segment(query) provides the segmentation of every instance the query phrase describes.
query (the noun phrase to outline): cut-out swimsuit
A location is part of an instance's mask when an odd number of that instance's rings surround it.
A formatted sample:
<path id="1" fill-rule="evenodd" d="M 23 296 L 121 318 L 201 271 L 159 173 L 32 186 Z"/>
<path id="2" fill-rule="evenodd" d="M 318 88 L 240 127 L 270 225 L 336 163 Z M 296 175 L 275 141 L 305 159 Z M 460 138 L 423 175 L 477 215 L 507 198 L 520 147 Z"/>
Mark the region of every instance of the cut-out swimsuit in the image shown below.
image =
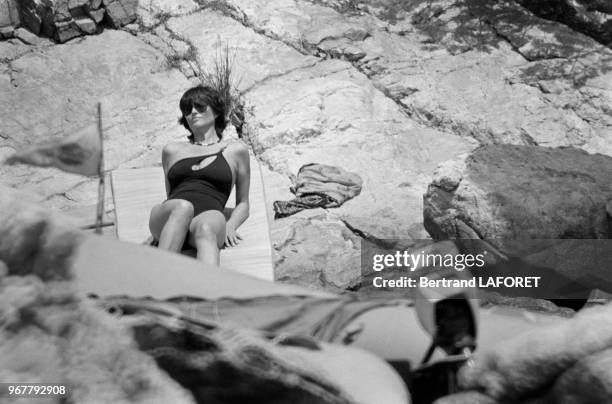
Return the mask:
<path id="1" fill-rule="evenodd" d="M 181 199 L 190 202 L 194 209 L 194 217 L 203 211 L 214 210 L 222 212 L 231 192 L 232 186 L 232 174 L 231 169 L 223 154 L 224 147 L 216 153 L 205 155 L 184 158 L 176 162 L 168 171 L 167 177 L 170 187 L 168 199 Z M 202 168 L 196 168 L 205 159 L 212 156 L 217 156 L 214 160 Z"/>

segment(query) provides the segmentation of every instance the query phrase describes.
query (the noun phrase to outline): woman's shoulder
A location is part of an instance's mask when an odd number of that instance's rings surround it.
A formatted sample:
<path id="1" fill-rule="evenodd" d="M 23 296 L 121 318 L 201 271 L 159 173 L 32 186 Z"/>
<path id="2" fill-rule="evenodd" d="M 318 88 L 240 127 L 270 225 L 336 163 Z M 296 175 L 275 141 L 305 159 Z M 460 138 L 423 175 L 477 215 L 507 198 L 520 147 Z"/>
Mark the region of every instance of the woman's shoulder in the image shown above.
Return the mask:
<path id="1" fill-rule="evenodd" d="M 186 142 L 170 142 L 163 147 L 162 152 L 164 154 L 169 155 L 174 154 L 184 149 L 185 143 Z"/>
<path id="2" fill-rule="evenodd" d="M 229 151 L 240 155 L 244 155 L 248 156 L 248 146 L 242 140 L 238 139 L 232 139 L 227 142 L 225 149 Z"/>
<path id="3" fill-rule="evenodd" d="M 183 151 L 185 147 L 183 142 L 172 142 L 165 145 L 162 150 L 162 165 L 166 168 L 172 163 L 177 160 L 177 157 L 184 153 Z"/>
<path id="4" fill-rule="evenodd" d="M 166 143 L 166 144 L 162 150 L 162 151 L 167 152 L 171 152 L 175 151 L 180 150 L 185 146 L 185 142 L 169 142 L 171 143 Z"/>

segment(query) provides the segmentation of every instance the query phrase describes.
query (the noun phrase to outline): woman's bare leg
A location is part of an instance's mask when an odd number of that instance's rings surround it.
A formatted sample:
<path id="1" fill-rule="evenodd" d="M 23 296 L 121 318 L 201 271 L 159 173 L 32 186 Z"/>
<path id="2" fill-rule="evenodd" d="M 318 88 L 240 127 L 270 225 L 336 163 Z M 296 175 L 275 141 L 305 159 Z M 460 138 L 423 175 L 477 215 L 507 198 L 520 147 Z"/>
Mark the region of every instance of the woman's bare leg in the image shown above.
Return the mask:
<path id="1" fill-rule="evenodd" d="M 220 211 L 209 210 L 201 213 L 192 220 L 189 228 L 190 242 L 197 250 L 197 258 L 202 261 L 210 267 L 214 268 L 218 268 L 220 264 L 219 250 L 223 245 L 225 239 L 226 223 L 224 215 Z"/>
<path id="2" fill-rule="evenodd" d="M 174 252 L 180 252 L 188 232 L 190 223 L 193 218 L 193 206 L 190 202 L 179 199 L 173 199 L 157 205 L 152 209 L 149 223 L 149 227 L 154 238 L 159 241 L 158 248 Z"/>

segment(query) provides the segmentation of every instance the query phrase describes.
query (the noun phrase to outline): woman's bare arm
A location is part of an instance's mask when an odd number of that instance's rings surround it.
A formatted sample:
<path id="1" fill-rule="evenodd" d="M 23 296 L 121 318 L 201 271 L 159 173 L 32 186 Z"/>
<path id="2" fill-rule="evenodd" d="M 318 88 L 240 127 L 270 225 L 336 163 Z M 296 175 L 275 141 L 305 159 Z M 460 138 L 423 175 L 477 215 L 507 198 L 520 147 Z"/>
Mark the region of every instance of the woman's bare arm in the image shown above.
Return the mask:
<path id="1" fill-rule="evenodd" d="M 229 246 L 235 246 L 241 238 L 236 232 L 236 229 L 248 218 L 249 214 L 250 163 L 248 148 L 243 142 L 237 142 L 232 145 L 232 152 L 235 153 L 237 162 L 236 179 L 236 205 L 226 225 L 226 238 L 225 243 Z"/>

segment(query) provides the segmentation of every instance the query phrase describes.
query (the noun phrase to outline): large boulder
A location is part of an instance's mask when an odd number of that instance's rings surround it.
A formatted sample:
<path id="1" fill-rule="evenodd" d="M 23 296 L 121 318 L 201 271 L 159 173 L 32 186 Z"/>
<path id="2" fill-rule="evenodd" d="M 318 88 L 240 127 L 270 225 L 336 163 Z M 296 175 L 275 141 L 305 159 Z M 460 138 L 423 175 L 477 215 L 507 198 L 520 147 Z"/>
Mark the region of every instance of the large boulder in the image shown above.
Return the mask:
<path id="1" fill-rule="evenodd" d="M 574 148 L 555 149 L 531 146 L 491 145 L 478 148 L 469 155 L 445 163 L 438 168 L 424 198 L 424 226 L 434 239 L 486 239 L 486 246 L 501 259 L 493 270 L 505 275 L 534 275 L 536 271 L 544 277 L 546 286 L 534 291 L 538 297 L 557 298 L 584 296 L 591 289 L 612 290 L 612 283 L 606 275 L 612 261 L 612 218 L 607 214 L 606 206 L 612 198 L 612 158 L 600 154 L 592 155 Z M 465 249 L 479 249 L 484 245 L 480 242 L 462 240 Z"/>
<path id="2" fill-rule="evenodd" d="M 574 148 L 548 148 L 529 146 L 501 145 L 490 145 L 478 148 L 469 155 L 443 164 L 437 169 L 424 197 L 424 217 L 426 230 L 435 239 L 464 237 L 470 233 L 484 239 L 494 238 L 517 239 L 523 238 L 538 239 L 551 239 L 568 238 L 583 239 L 612 238 L 612 230 L 605 206 L 612 198 L 612 158 L 598 154 L 592 155 Z"/>

